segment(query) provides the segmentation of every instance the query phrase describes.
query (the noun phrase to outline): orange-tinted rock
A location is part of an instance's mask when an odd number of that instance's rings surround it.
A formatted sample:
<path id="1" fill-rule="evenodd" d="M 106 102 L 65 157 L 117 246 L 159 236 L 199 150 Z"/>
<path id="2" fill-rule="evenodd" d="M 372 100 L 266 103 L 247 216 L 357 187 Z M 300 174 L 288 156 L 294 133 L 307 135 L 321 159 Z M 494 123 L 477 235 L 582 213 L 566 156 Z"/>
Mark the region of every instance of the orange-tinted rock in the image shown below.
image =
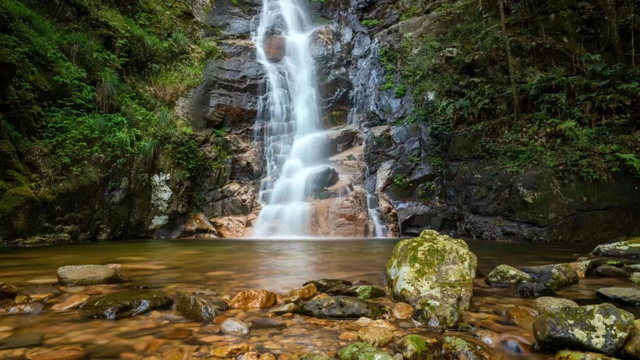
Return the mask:
<path id="1" fill-rule="evenodd" d="M 78 307 L 90 297 L 88 295 L 80 294 L 76 294 L 71 296 L 64 301 L 58 304 L 52 305 L 52 310 L 56 311 L 60 311 L 65 310 L 74 309 Z"/>
<path id="2" fill-rule="evenodd" d="M 276 357 L 273 355 L 269 353 L 265 353 L 260 355 L 259 360 L 276 360 Z"/>
<path id="3" fill-rule="evenodd" d="M 203 234 L 208 234 L 216 236 L 219 234 L 216 229 L 205 215 L 201 213 L 190 216 L 185 223 L 184 230 L 181 236 L 199 236 Z"/>
<path id="4" fill-rule="evenodd" d="M 345 332 L 339 335 L 339 339 L 345 341 L 356 341 L 358 336 L 356 332 Z"/>
<path id="5" fill-rule="evenodd" d="M 396 303 L 393 307 L 391 313 L 394 318 L 404 320 L 411 318 L 413 314 L 414 308 L 410 305 L 406 303 Z"/>
<path id="6" fill-rule="evenodd" d="M 230 301 L 229 305 L 234 308 L 240 309 L 259 308 L 264 308 L 272 306 L 276 303 L 276 294 L 265 290 L 246 290 L 240 292 Z"/>
<path id="7" fill-rule="evenodd" d="M 534 318 L 534 317 L 531 312 L 524 308 L 519 306 L 514 306 L 516 307 L 511 307 L 506 310 L 505 315 L 510 319 L 520 322 L 533 322 Z"/>
<path id="8" fill-rule="evenodd" d="M 286 303 L 293 303 L 312 298 L 317 292 L 317 287 L 313 284 L 309 284 L 304 287 L 292 290 L 287 296 L 282 299 Z"/>
<path id="9" fill-rule="evenodd" d="M 348 196 L 318 200 L 313 203 L 311 214 L 311 230 L 313 235 L 320 236 L 351 237 L 365 237 L 367 234 L 367 224 L 368 216 L 366 200 L 366 192 L 361 188 L 355 188 Z"/>
<path id="10" fill-rule="evenodd" d="M 272 62 L 277 62 L 281 61 L 285 54 L 286 48 L 286 40 L 283 36 L 277 35 L 271 35 L 265 39 L 264 47 L 267 59 Z"/>
<path id="11" fill-rule="evenodd" d="M 165 338 L 170 339 L 185 339 L 189 337 L 192 333 L 192 331 L 187 329 L 181 328 L 173 328 L 164 332 L 164 334 Z"/>
<path id="12" fill-rule="evenodd" d="M 12 299 L 16 297 L 18 293 L 18 288 L 12 285 L 5 283 L 0 283 L 0 300 L 7 299 Z"/>
<path id="13" fill-rule="evenodd" d="M 81 348 L 65 348 L 58 350 L 54 350 L 48 351 L 29 358 L 32 360 L 70 360 L 83 359 L 85 356 L 85 351 Z"/>
<path id="14" fill-rule="evenodd" d="M 250 351 L 251 349 L 250 345 L 246 343 L 241 343 L 239 344 L 233 344 L 226 346 L 219 347 L 212 350 L 211 355 L 218 357 L 234 357 L 245 353 Z"/>
<path id="15" fill-rule="evenodd" d="M 578 262 L 575 262 L 567 264 L 574 269 L 580 278 L 584 278 L 586 274 L 586 267 L 582 264 Z"/>

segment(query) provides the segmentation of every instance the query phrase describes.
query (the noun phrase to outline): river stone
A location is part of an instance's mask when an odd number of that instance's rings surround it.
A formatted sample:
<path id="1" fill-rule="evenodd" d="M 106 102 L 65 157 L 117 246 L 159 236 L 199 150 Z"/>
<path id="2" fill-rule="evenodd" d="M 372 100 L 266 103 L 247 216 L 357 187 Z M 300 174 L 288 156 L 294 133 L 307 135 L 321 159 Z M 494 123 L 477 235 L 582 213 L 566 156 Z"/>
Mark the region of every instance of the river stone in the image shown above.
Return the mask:
<path id="1" fill-rule="evenodd" d="M 584 351 L 592 351 L 611 355 L 618 351 L 624 344 L 633 327 L 634 315 L 609 304 L 575 307 L 567 307 L 541 315 L 533 322 L 533 333 L 538 345 L 542 348 L 550 351 L 568 349 Z"/>
<path id="2" fill-rule="evenodd" d="M 69 297 L 64 301 L 60 303 L 56 304 L 52 306 L 52 310 L 56 311 L 60 311 L 74 309 L 82 305 L 90 296 L 83 294 L 74 294 Z"/>
<path id="3" fill-rule="evenodd" d="M 277 298 L 275 293 L 264 290 L 244 290 L 239 293 L 230 301 L 229 305 L 234 308 L 239 309 L 262 308 L 273 306 L 276 302 Z"/>
<path id="4" fill-rule="evenodd" d="M 618 242 L 609 244 L 599 245 L 592 251 L 591 256 L 598 256 L 623 257 L 632 258 L 640 258 L 640 238 L 636 237 L 638 238 L 633 238 L 627 241 Z"/>
<path id="5" fill-rule="evenodd" d="M 351 286 L 353 282 L 349 281 L 340 279 L 322 279 L 318 280 L 314 280 L 306 282 L 304 286 L 311 284 L 315 285 L 319 292 L 326 292 L 331 289 L 335 287 L 340 285 L 344 285 Z"/>
<path id="6" fill-rule="evenodd" d="M 325 291 L 330 295 L 335 296 L 351 296 L 359 298 L 364 300 L 376 298 L 380 297 L 384 297 L 386 294 L 384 290 L 380 288 L 370 285 L 364 285 L 352 286 L 341 284 L 331 288 Z"/>
<path id="7" fill-rule="evenodd" d="M 104 265 L 80 265 L 78 266 L 68 266 L 60 267 L 57 271 L 58 282 L 64 286 L 81 286 L 101 284 L 109 284 L 120 283 L 126 281 L 124 277 L 118 273 L 117 269 Z"/>
<path id="8" fill-rule="evenodd" d="M 383 347 L 387 345 L 393 341 L 393 335 L 392 331 L 388 329 L 383 327 L 378 327 L 370 326 L 368 327 L 364 327 L 358 330 L 357 337 L 359 341 L 363 342 L 376 347 Z"/>
<path id="9" fill-rule="evenodd" d="M 442 355 L 442 359 L 476 360 L 490 360 L 491 357 L 486 349 L 479 345 L 455 336 L 445 336 L 439 340 L 438 345 L 441 349 Z"/>
<path id="10" fill-rule="evenodd" d="M 12 299 L 16 297 L 18 294 L 18 288 L 10 284 L 0 282 L 0 300 L 8 299 Z"/>
<path id="11" fill-rule="evenodd" d="M 636 306 L 640 306 L 640 289 L 634 288 L 611 287 L 599 289 L 596 293 L 597 296 L 606 300 L 613 301 L 628 305 Z"/>
<path id="12" fill-rule="evenodd" d="M 300 304 L 296 306 L 295 311 L 297 313 L 318 318 L 343 319 L 357 319 L 361 317 L 376 318 L 381 315 L 380 309 L 373 305 L 365 301 L 351 297 L 341 296 L 335 296 L 321 299 L 314 299 Z"/>
<path id="13" fill-rule="evenodd" d="M 292 290 L 287 296 L 282 299 L 286 303 L 296 303 L 303 300 L 307 300 L 312 298 L 317 292 L 317 287 L 313 284 L 308 284 L 301 288 Z"/>
<path id="14" fill-rule="evenodd" d="M 557 265 L 552 265 L 525 267 L 520 269 L 534 278 L 536 282 L 545 286 L 554 291 L 564 287 L 579 283 L 579 276 L 573 267 L 568 264 L 555 264 Z"/>
<path id="15" fill-rule="evenodd" d="M 89 299 L 81 308 L 81 315 L 86 317 L 103 318 L 114 320 L 139 315 L 155 309 L 170 309 L 173 303 L 173 299 L 170 295 L 158 290 L 148 290 L 136 291 L 132 291 L 116 292 L 98 296 Z"/>
<path id="16" fill-rule="evenodd" d="M 582 352 L 576 351 L 564 350 L 559 352 L 550 360 L 618 360 L 617 358 L 609 357 L 601 354 L 589 352 Z"/>
<path id="17" fill-rule="evenodd" d="M 477 258 L 469 249 L 467 244 L 462 239 L 455 239 L 432 230 L 424 230 L 419 237 L 400 241 L 395 247 L 386 268 L 386 279 L 394 300 L 408 303 L 414 306 L 416 310 L 414 315 L 419 320 L 432 327 L 446 328 L 455 326 L 461 318 L 463 311 L 469 308 L 473 289 L 473 281 L 477 264 Z"/>
<path id="18" fill-rule="evenodd" d="M 395 358 L 386 352 L 365 343 L 358 342 L 349 345 L 339 350 L 338 355 L 339 360 L 393 360 Z"/>
<path id="19" fill-rule="evenodd" d="M 57 296 L 62 294 L 61 290 L 53 286 L 49 285 L 34 285 L 32 286 L 27 286 L 19 289 L 17 298 L 18 297 L 28 298 L 28 301 L 44 302 Z"/>
<path id="20" fill-rule="evenodd" d="M 40 313 L 44 309 L 44 305 L 41 303 L 34 302 L 19 304 L 8 302 L 0 305 L 0 315 L 26 315 L 24 314 L 34 315 Z"/>
<path id="21" fill-rule="evenodd" d="M 219 313 L 227 308 L 227 304 L 223 300 L 213 299 L 192 293 L 178 293 L 177 309 L 181 315 L 188 319 L 201 322 L 212 322 Z"/>
<path id="22" fill-rule="evenodd" d="M 624 270 L 613 266 L 605 265 L 599 267 L 595 269 L 595 273 L 598 277 L 621 278 L 628 278 L 629 274 Z"/>
<path id="23" fill-rule="evenodd" d="M 287 303 L 273 308 L 268 311 L 272 313 L 280 315 L 288 313 L 292 313 L 295 309 L 295 304 L 293 303 Z"/>
<path id="24" fill-rule="evenodd" d="M 634 272 L 636 273 L 632 273 L 629 279 L 632 282 L 640 285 L 640 272 Z"/>
<path id="25" fill-rule="evenodd" d="M 401 320 L 405 320 L 411 318 L 414 310 L 412 306 L 406 303 L 404 303 L 400 302 L 393 305 L 393 307 L 391 311 L 391 315 L 395 318 Z"/>
<path id="26" fill-rule="evenodd" d="M 508 265 L 499 265 L 488 274 L 484 280 L 488 285 L 496 287 L 507 286 L 513 286 L 518 284 L 524 281 L 529 281 L 531 282 L 535 280 L 528 274 L 522 271 Z"/>
<path id="27" fill-rule="evenodd" d="M 500 345 L 500 335 L 497 333 L 493 331 L 484 329 L 480 329 L 473 333 L 472 336 L 477 339 L 481 341 L 487 345 L 491 347 L 495 347 L 499 345 Z"/>
<path id="28" fill-rule="evenodd" d="M 211 353 L 212 356 L 223 358 L 235 357 L 235 356 L 243 354 L 251 350 L 251 346 L 246 343 L 241 343 L 237 344 L 233 344 L 225 346 L 218 347 L 212 350 Z"/>
<path id="29" fill-rule="evenodd" d="M 537 314 L 537 312 L 528 309 L 521 306 L 516 306 L 508 308 L 505 312 L 505 316 L 510 319 L 520 322 L 532 322 L 535 317 L 533 313 Z"/>
<path id="30" fill-rule="evenodd" d="M 220 328 L 223 333 L 234 335 L 247 335 L 249 332 L 249 325 L 242 321 L 238 319 L 234 318 L 227 318 L 220 324 Z"/>
<path id="31" fill-rule="evenodd" d="M 15 334 L 4 339 L 0 340 L 0 350 L 6 350 L 18 348 L 24 348 L 38 346 L 42 344 L 44 338 L 43 334 L 32 332 L 23 333 Z"/>
<path id="32" fill-rule="evenodd" d="M 408 335 L 397 342 L 394 346 L 395 350 L 402 355 L 403 359 L 408 360 L 420 360 L 427 359 L 431 356 L 427 353 L 428 351 L 428 347 L 426 341 L 421 336 L 415 335 Z"/>
<path id="33" fill-rule="evenodd" d="M 533 298 L 542 296 L 546 296 L 555 295 L 555 292 L 546 286 L 542 284 L 534 283 L 525 281 L 519 284 L 513 294 L 514 297 L 523 298 Z"/>
<path id="34" fill-rule="evenodd" d="M 633 324 L 633 328 L 625 344 L 622 352 L 626 357 L 634 359 L 640 359 L 640 320 L 635 320 Z"/>
<path id="35" fill-rule="evenodd" d="M 335 358 L 327 355 L 321 354 L 314 353 L 310 354 L 306 354 L 301 356 L 298 360 L 335 360 Z"/>
<path id="36" fill-rule="evenodd" d="M 534 308 L 538 311 L 540 315 L 555 311 L 562 309 L 566 307 L 578 307 L 578 304 L 571 300 L 562 298 L 550 297 L 539 297 L 534 303 Z"/>

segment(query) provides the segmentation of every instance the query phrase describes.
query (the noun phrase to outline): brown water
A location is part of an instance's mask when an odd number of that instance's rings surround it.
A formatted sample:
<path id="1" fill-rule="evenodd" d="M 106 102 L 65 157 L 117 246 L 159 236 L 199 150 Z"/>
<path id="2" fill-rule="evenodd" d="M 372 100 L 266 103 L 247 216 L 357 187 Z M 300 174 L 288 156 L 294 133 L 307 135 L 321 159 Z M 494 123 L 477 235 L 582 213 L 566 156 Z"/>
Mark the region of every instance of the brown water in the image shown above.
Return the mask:
<path id="1" fill-rule="evenodd" d="M 233 297 L 238 291 L 246 289 L 264 289 L 283 294 L 309 280 L 324 278 L 338 278 L 367 281 L 382 287 L 382 271 L 397 240 L 391 239 L 364 239 L 360 240 L 223 240 L 135 241 L 87 244 L 59 247 L 12 250 L 8 253 L 0 253 L 0 281 L 20 286 L 39 284 L 55 284 L 56 268 L 66 265 L 118 263 L 124 265 L 123 274 L 134 284 L 171 291 L 178 288 L 195 287 L 210 290 L 222 297 Z M 47 349 L 68 346 L 82 347 L 90 358 L 171 359 L 205 357 L 214 347 L 246 341 L 261 352 L 288 355 L 293 358 L 302 353 L 317 352 L 332 354 L 350 342 L 338 339 L 341 333 L 357 330 L 352 321 L 333 321 L 312 319 L 297 315 L 289 317 L 270 317 L 266 310 L 245 311 L 229 310 L 224 314 L 255 323 L 247 337 L 213 334 L 216 328 L 183 320 L 175 311 L 154 312 L 150 315 L 115 321 L 82 319 L 76 311 L 55 312 L 46 308 L 44 312 L 30 316 L 0 316 L 0 349 L 3 339 L 28 334 L 42 334 L 44 340 L 31 346 L 0 351 L 0 359 L 34 355 Z M 510 297 L 511 290 L 488 288 L 481 279 L 477 279 L 474 294 L 474 305 L 464 318 L 477 329 L 490 329 L 500 334 L 502 340 L 518 344 L 526 353 L 518 355 L 499 345 L 492 350 L 494 358 L 547 358 L 547 355 L 530 352 L 529 347 L 534 343 L 530 324 L 506 319 L 504 310 L 515 305 L 532 306 L 534 301 Z M 514 266 L 539 265 L 575 261 L 577 254 L 587 254 L 592 247 L 570 245 L 531 243 L 469 242 L 471 249 L 478 257 L 479 270 L 485 274 L 501 263 Z M 600 287 L 626 284 L 626 280 L 606 279 L 581 279 L 581 283 L 563 291 L 558 294 L 586 303 L 595 301 L 595 291 Z M 61 288 L 67 293 L 97 294 L 116 290 L 123 285 L 103 285 L 89 287 Z M 396 338 L 411 333 L 434 336 L 423 329 L 396 321 Z M 190 336 L 185 339 L 171 339 L 170 333 L 177 328 L 189 329 Z M 285 328 L 263 328 L 265 319 L 277 322 Z M 70 294 L 65 294 L 49 302 L 59 302 Z"/>

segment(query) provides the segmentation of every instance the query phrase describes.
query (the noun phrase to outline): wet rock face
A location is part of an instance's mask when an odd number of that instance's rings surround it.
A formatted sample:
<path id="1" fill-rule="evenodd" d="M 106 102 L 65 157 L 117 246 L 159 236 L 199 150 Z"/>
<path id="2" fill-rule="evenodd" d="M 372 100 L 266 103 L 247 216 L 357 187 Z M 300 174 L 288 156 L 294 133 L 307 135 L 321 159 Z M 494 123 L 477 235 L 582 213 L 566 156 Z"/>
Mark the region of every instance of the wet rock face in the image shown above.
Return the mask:
<path id="1" fill-rule="evenodd" d="M 101 284 L 111 284 L 123 282 L 127 280 L 115 269 L 111 267 L 103 265 L 81 265 L 79 266 L 68 266 L 62 267 L 57 270 L 57 277 L 60 284 L 64 286 L 81 286 Z"/>
<path id="2" fill-rule="evenodd" d="M 114 320 L 139 315 L 155 309 L 167 309 L 171 307 L 173 303 L 173 298 L 169 295 L 161 291 L 155 290 L 145 290 L 143 291 L 129 291 L 112 293 L 91 298 L 81 307 L 81 315 L 86 317 L 103 318 L 110 320 Z"/>
<path id="3" fill-rule="evenodd" d="M 462 240 L 449 237 L 430 230 L 424 230 L 419 238 L 403 240 L 397 244 L 387 265 L 386 272 L 387 285 L 391 289 L 394 300 L 402 301 L 412 304 L 416 310 L 415 316 L 422 322 L 430 326 L 445 328 L 455 326 L 460 319 L 463 311 L 469 308 L 471 299 L 477 261 L 476 255 L 469 251 L 467 244 Z"/>
<path id="4" fill-rule="evenodd" d="M 368 302 L 351 297 L 343 296 L 336 296 L 312 300 L 296 305 L 295 312 L 299 314 L 320 318 L 337 319 L 357 319 L 362 317 L 377 318 L 381 313 L 380 309 Z"/>
<path id="5" fill-rule="evenodd" d="M 592 306 L 568 307 L 541 315 L 533 322 L 533 332 L 538 345 L 549 351 L 568 349 L 597 352 L 612 355 L 621 349 L 633 328 L 634 315 L 609 304 Z"/>
<path id="6" fill-rule="evenodd" d="M 272 62 L 280 62 L 284 58 L 286 49 L 286 41 L 284 37 L 280 35 L 270 35 L 265 40 L 264 47 L 267 59 Z"/>
<path id="7" fill-rule="evenodd" d="M 191 320 L 203 322 L 212 322 L 218 314 L 227 308 L 227 304 L 223 300 L 215 299 L 191 293 L 180 293 L 178 296 L 177 305 L 177 309 L 180 314 L 186 318 Z"/>
<path id="8" fill-rule="evenodd" d="M 511 286 L 516 285 L 524 281 L 535 281 L 529 274 L 507 265 L 500 265 L 493 270 L 486 276 L 485 281 L 488 285 L 493 286 Z"/>

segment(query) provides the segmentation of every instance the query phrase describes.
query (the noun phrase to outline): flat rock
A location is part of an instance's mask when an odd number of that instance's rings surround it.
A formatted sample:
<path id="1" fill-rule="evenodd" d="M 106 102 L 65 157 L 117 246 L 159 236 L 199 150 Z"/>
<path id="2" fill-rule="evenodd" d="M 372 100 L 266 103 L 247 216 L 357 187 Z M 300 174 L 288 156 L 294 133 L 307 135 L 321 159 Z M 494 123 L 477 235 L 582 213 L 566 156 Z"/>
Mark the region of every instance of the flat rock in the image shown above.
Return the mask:
<path id="1" fill-rule="evenodd" d="M 139 291 L 133 290 L 131 291 L 117 292 L 90 298 L 82 307 L 80 314 L 86 317 L 103 318 L 114 320 L 139 315 L 152 310 L 161 309 L 170 309 L 173 303 L 173 298 L 166 293 L 158 290 L 141 290 Z"/>
<path id="2" fill-rule="evenodd" d="M 318 318 L 343 319 L 357 319 L 361 317 L 376 318 L 382 313 L 379 308 L 363 300 L 351 297 L 341 296 L 336 296 L 320 299 L 314 299 L 300 304 L 296 306 L 295 311 L 297 313 Z"/>
<path id="3" fill-rule="evenodd" d="M 358 340 L 373 346 L 378 347 L 383 347 L 389 344 L 393 341 L 393 335 L 392 331 L 386 328 L 369 326 L 370 327 L 364 327 L 358 330 L 357 335 Z"/>
<path id="4" fill-rule="evenodd" d="M 264 290 L 244 290 L 237 294 L 229 303 L 231 307 L 239 309 L 262 308 L 273 306 L 276 302 L 277 298 L 275 293 Z"/>
<path id="5" fill-rule="evenodd" d="M 74 309 L 80 307 L 90 296 L 83 294 L 75 294 L 72 295 L 62 302 L 52 306 L 52 310 L 56 311 L 60 311 Z"/>
<path id="6" fill-rule="evenodd" d="M 85 351 L 80 347 L 75 347 L 73 348 L 66 348 L 55 350 L 47 351 L 36 355 L 30 358 L 30 360 L 77 360 L 85 358 Z"/>
<path id="7" fill-rule="evenodd" d="M 557 351 L 567 349 L 583 351 L 589 351 L 612 355 L 621 349 L 633 328 L 634 315 L 609 304 L 576 307 L 567 307 L 541 315 L 533 322 L 533 334 L 539 346 L 548 351 Z"/>
<path id="8" fill-rule="evenodd" d="M 270 309 L 269 310 L 270 313 L 272 313 L 280 315 L 293 312 L 295 308 L 295 304 L 293 303 L 286 303 L 288 304 L 283 304 Z"/>
<path id="9" fill-rule="evenodd" d="M 211 322 L 218 316 L 221 311 L 225 310 L 228 306 L 224 300 L 212 298 L 207 296 L 203 296 L 192 293 L 178 293 L 177 309 L 181 315 L 188 319 L 201 322 Z"/>
<path id="10" fill-rule="evenodd" d="M 21 333 L 13 335 L 7 338 L 0 341 L 0 350 L 5 350 L 19 348 L 24 348 L 37 346 L 42 344 L 44 338 L 42 334 L 33 332 L 27 333 Z"/>
<path id="11" fill-rule="evenodd" d="M 573 267 L 569 264 L 558 264 L 554 265 L 550 265 L 529 267 L 524 267 L 520 269 L 534 278 L 535 282 L 543 285 L 554 291 L 575 284 L 579 283 L 579 276 Z"/>
<path id="12" fill-rule="evenodd" d="M 523 298 L 533 298 L 542 296 L 546 296 L 555 295 L 555 292 L 548 287 L 542 284 L 535 283 L 529 282 L 521 282 L 517 287 L 513 294 L 514 297 Z"/>
<path id="13" fill-rule="evenodd" d="M 640 289 L 634 288 L 611 287 L 599 289 L 596 293 L 597 296 L 603 299 L 621 303 L 626 305 L 639 306 L 640 304 Z"/>
<path id="14" fill-rule="evenodd" d="M 566 307 L 578 307 L 578 304 L 571 300 L 562 298 L 552 297 L 539 297 L 534 303 L 534 307 L 541 315 L 550 312 L 556 311 L 562 309 Z"/>
<path id="15" fill-rule="evenodd" d="M 78 265 L 76 266 L 68 266 L 60 267 L 57 271 L 58 282 L 64 286 L 81 286 L 101 284 L 111 284 L 123 282 L 127 280 L 114 268 L 104 265 Z"/>
<path id="16" fill-rule="evenodd" d="M 222 332 L 227 334 L 234 335 L 247 335 L 249 332 L 249 325 L 242 321 L 238 319 L 234 318 L 228 318 L 220 324 L 220 328 Z"/>
<path id="17" fill-rule="evenodd" d="M 602 265 L 604 266 L 600 266 L 595 269 L 595 274 L 599 277 L 622 278 L 628 278 L 629 274 L 624 270 L 620 268 L 608 265 Z"/>
<path id="18" fill-rule="evenodd" d="M 517 269 L 508 265 L 500 265 L 494 269 L 486 276 L 484 280 L 488 285 L 496 287 L 500 287 L 513 286 L 525 281 L 533 282 L 534 281 L 533 277 L 523 271 Z"/>
<path id="19" fill-rule="evenodd" d="M 625 241 L 608 244 L 600 245 L 593 250 L 591 254 L 593 256 L 602 256 L 619 257 L 636 258 L 640 258 L 640 238 L 632 238 L 632 239 Z"/>

